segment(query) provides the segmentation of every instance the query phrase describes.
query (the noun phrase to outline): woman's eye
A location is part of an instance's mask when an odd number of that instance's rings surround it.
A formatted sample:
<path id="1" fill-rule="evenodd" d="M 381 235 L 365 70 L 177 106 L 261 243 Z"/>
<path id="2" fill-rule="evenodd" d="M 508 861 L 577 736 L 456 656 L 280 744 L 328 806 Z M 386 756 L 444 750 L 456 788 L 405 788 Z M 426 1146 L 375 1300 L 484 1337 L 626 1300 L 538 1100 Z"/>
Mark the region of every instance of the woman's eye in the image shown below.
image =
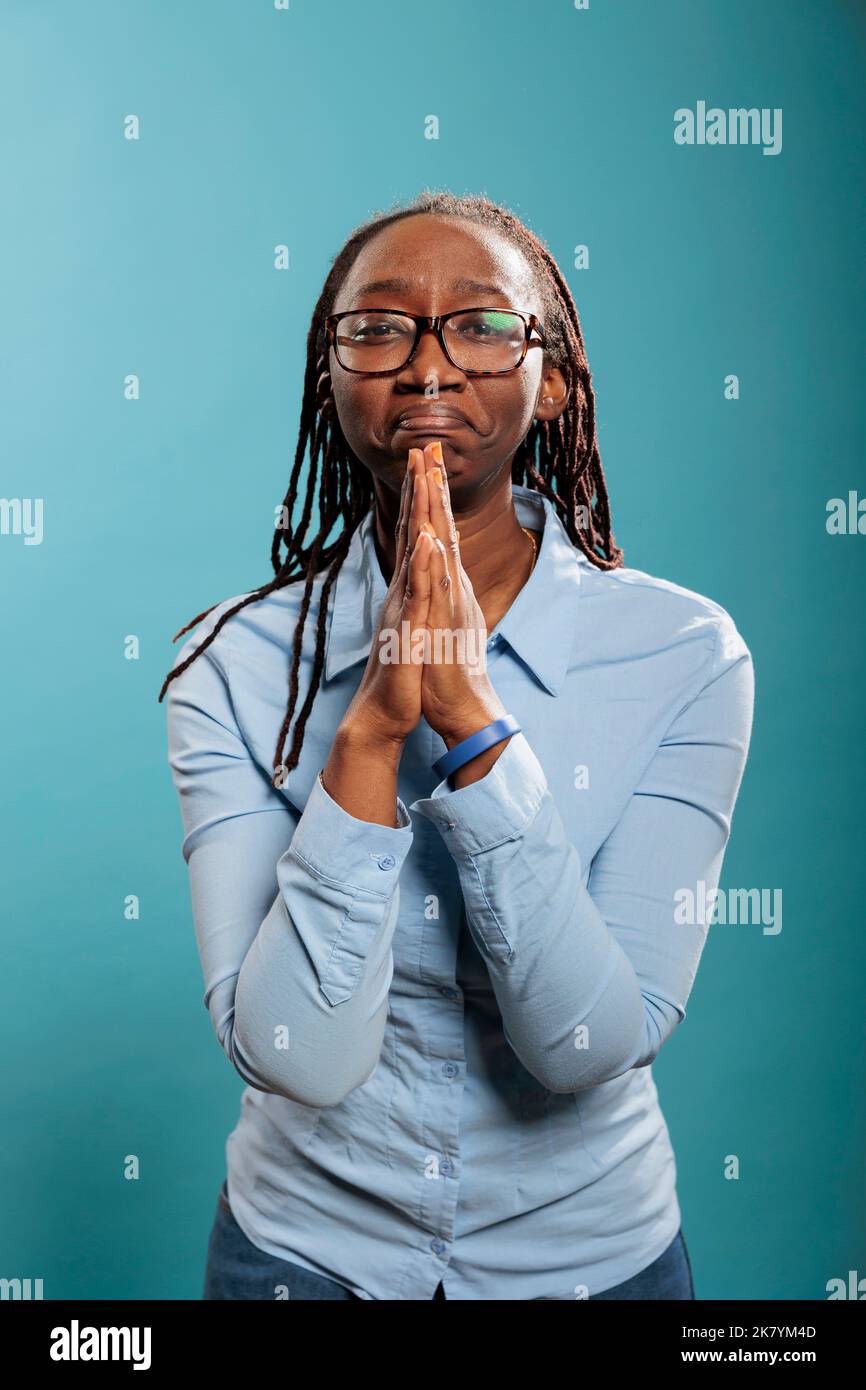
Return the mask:
<path id="1" fill-rule="evenodd" d="M 492 338 L 503 339 L 510 338 L 515 331 L 513 319 L 499 315 L 484 315 L 470 320 L 459 321 L 459 332 L 464 336 L 471 336 L 477 338 Z"/>
<path id="2" fill-rule="evenodd" d="M 360 342 L 369 341 L 383 342 L 402 335 L 405 331 L 392 324 L 380 323 L 363 326 L 354 330 L 353 339 Z"/>

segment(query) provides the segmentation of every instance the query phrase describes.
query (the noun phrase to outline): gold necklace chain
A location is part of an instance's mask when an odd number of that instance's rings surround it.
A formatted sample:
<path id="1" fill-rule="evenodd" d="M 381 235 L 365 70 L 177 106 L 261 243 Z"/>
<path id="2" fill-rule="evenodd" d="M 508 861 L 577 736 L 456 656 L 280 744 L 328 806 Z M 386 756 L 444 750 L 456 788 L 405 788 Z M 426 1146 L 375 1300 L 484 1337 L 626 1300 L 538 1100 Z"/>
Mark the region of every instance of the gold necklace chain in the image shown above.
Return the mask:
<path id="1" fill-rule="evenodd" d="M 530 540 L 533 548 L 533 555 L 532 566 L 530 572 L 534 569 L 538 553 L 538 547 L 536 537 L 532 531 L 525 527 L 521 527 L 521 528 Z"/>

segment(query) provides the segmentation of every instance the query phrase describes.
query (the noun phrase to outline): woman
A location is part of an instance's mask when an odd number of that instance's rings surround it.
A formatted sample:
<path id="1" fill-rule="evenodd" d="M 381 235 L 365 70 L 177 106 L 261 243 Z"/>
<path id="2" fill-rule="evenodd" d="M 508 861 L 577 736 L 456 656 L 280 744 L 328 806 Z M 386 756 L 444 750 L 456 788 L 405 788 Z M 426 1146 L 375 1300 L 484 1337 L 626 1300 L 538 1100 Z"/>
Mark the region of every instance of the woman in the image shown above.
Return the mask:
<path id="1" fill-rule="evenodd" d="M 684 1014 L 708 926 L 675 917 L 675 893 L 717 885 L 751 732 L 753 679 L 750 655 L 726 611 L 700 595 L 621 565 L 598 451 L 593 390 L 575 304 L 550 251 L 510 213 L 485 199 L 432 193 L 359 228 L 335 260 L 311 319 L 298 451 L 272 548 L 273 581 L 200 615 L 167 680 L 171 764 L 181 803 L 206 1003 L 222 1048 L 246 1083 L 210 1241 L 205 1298 L 693 1299 L 676 1191 L 675 1161 L 650 1066 Z"/>

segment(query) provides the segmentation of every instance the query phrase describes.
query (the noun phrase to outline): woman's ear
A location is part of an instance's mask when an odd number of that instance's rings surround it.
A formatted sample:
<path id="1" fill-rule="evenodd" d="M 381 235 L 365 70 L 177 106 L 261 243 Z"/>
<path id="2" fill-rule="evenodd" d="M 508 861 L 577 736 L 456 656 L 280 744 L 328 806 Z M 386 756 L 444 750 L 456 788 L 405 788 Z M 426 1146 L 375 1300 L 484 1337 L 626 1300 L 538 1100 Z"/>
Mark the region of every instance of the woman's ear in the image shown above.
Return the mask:
<path id="1" fill-rule="evenodd" d="M 565 377 L 559 368 L 549 365 L 544 368 L 537 398 L 535 413 L 535 419 L 547 421 L 558 418 L 565 409 L 568 402 L 569 392 Z"/>
<path id="2" fill-rule="evenodd" d="M 327 366 L 327 357 L 323 354 L 318 358 L 317 363 L 318 378 L 316 388 L 316 407 L 319 414 L 324 418 L 331 413 L 333 405 L 331 376 Z"/>

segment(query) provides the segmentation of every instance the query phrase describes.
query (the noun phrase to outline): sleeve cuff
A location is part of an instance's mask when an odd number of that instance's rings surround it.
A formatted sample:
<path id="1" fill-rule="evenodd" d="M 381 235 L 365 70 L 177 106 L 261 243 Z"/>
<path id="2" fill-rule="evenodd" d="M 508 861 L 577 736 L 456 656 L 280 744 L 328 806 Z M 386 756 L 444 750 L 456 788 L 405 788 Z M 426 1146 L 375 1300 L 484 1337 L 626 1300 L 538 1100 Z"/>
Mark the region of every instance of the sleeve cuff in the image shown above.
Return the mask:
<path id="1" fill-rule="evenodd" d="M 519 733 L 512 736 L 504 750 L 483 778 L 462 788 L 451 790 L 446 779 L 440 782 L 429 797 L 414 801 L 410 808 L 434 822 L 453 853 L 474 854 L 523 835 L 537 814 L 548 788 L 544 772 L 524 735 Z"/>
<path id="2" fill-rule="evenodd" d="M 360 820 L 352 816 L 330 796 L 317 776 L 292 839 L 291 850 L 317 876 L 332 883 L 387 898 L 391 896 L 398 876 L 412 843 L 411 819 L 403 802 L 397 798 L 398 828 Z"/>

